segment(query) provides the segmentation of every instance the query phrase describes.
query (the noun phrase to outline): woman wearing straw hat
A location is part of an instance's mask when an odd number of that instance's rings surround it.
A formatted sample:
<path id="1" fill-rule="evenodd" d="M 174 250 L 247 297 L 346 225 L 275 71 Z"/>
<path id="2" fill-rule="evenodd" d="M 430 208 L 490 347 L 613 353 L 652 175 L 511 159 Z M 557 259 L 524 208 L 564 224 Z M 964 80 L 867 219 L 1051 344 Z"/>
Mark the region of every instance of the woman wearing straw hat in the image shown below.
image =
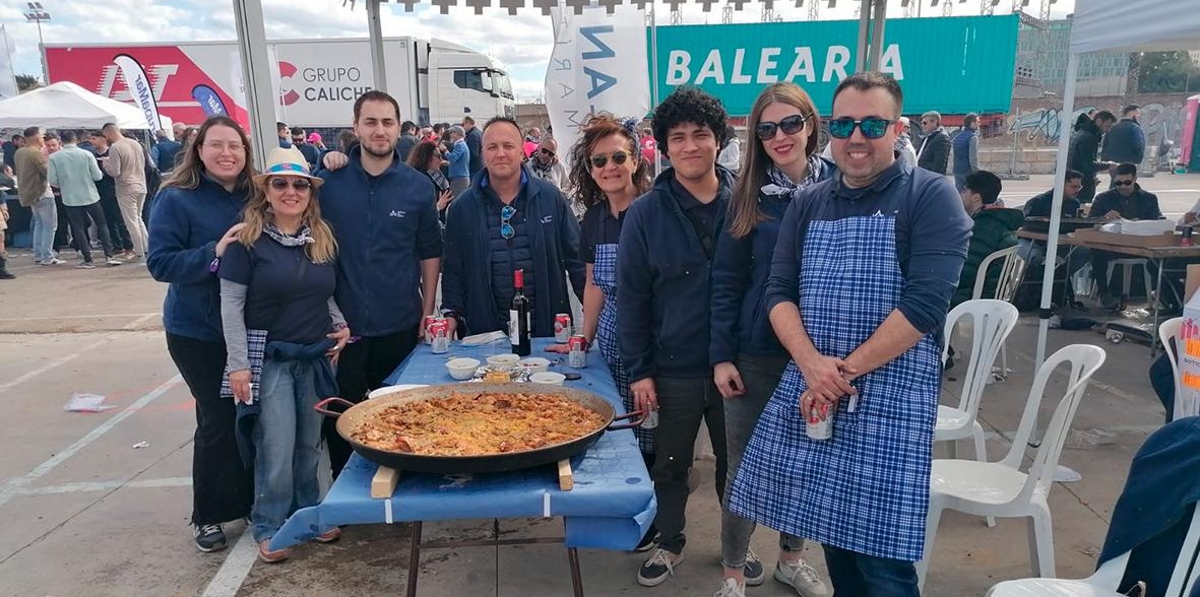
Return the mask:
<path id="1" fill-rule="evenodd" d="M 312 410 L 318 399 L 338 394 L 332 367 L 351 334 L 333 298 L 336 282 L 336 245 L 330 226 L 322 219 L 316 195 L 322 180 L 311 175 L 305 158 L 296 148 L 273 148 L 262 173 L 253 177 L 254 189 L 243 215 L 244 227 L 236 233 L 237 242 L 230 245 L 220 263 L 221 311 L 227 353 L 228 390 L 238 405 L 238 441 L 244 444 L 243 458 L 253 459 L 256 497 L 251 512 L 251 530 L 259 548 L 259 559 L 268 563 L 283 561 L 291 554 L 289 549 L 269 550 L 270 540 L 293 511 L 319 503 L 318 471 L 322 418 Z M 314 538 L 325 544 L 339 539 L 341 530 L 334 527 Z"/>

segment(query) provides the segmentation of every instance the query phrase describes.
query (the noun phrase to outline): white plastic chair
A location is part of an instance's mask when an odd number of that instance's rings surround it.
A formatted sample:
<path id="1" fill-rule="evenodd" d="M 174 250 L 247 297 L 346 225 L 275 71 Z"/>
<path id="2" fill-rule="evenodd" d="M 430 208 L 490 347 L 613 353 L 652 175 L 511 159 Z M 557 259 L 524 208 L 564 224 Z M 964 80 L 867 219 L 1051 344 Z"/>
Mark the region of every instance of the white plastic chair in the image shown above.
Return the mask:
<path id="1" fill-rule="evenodd" d="M 1055 573 L 1051 514 L 1047 502 L 1057 464 L 1072 420 L 1090 378 L 1106 359 L 1106 352 L 1098 346 L 1077 344 L 1064 347 L 1049 357 L 1037 373 L 1019 426 L 1008 453 L 1002 462 L 993 463 L 962 460 L 934 460 L 931 475 L 931 488 L 924 556 L 917 566 L 920 582 L 923 586 L 943 509 L 950 509 L 974 515 L 1007 518 L 1029 518 L 1028 535 L 1034 577 L 1054 577 Z M 1019 471 L 1030 436 L 1037 425 L 1038 411 L 1051 374 L 1063 363 L 1071 364 L 1065 393 L 1055 410 L 1028 473 Z"/>
<path id="2" fill-rule="evenodd" d="M 1131 553 L 1126 552 L 1102 564 L 1089 578 L 1077 580 L 1042 578 L 1021 579 L 1001 582 L 989 589 L 985 597 L 1124 597 L 1118 590 Z M 1185 597 L 1190 594 L 1200 574 L 1200 565 L 1188 572 L 1200 546 L 1200 508 L 1197 508 L 1192 517 L 1189 529 L 1182 544 L 1170 582 L 1164 595 L 1168 597 Z"/>
<path id="3" fill-rule="evenodd" d="M 972 295 L 973 299 L 991 298 L 1011 303 L 1022 281 L 1027 261 L 1017 252 L 1021 246 L 1017 245 L 1012 247 L 996 251 L 989 255 L 981 262 L 976 274 L 976 278 Z M 1003 260 L 1000 273 L 992 296 L 987 297 L 983 296 L 986 284 L 987 274 L 992 265 L 998 260 Z M 1006 343 L 1002 343 L 1000 351 L 1001 363 L 997 379 L 1006 380 L 1009 371 L 1007 358 Z"/>
<path id="4" fill-rule="evenodd" d="M 964 375 L 964 383 L 958 407 L 939 406 L 935 434 L 935 442 L 974 438 L 976 460 L 982 462 L 987 460 L 983 427 L 977 422 L 977 412 L 998 353 L 1017 322 L 1019 314 L 1014 306 L 1002 300 L 980 299 L 965 302 L 954 308 L 947 316 L 944 332 L 943 362 L 947 359 L 950 342 L 954 329 L 963 319 L 970 318 L 972 329 L 970 356 Z M 951 458 L 957 458 L 957 443 L 952 443 L 949 450 Z"/>
<path id="5" fill-rule="evenodd" d="M 1178 363 L 1178 352 L 1184 350 L 1179 338 L 1183 322 L 1183 317 L 1178 317 L 1166 321 L 1160 325 L 1158 332 L 1161 343 L 1172 368 L 1174 384 L 1174 409 L 1172 421 L 1190 415 L 1191 406 L 1181 392 L 1181 378 Z M 1173 339 L 1175 343 L 1175 350 L 1171 349 Z"/>

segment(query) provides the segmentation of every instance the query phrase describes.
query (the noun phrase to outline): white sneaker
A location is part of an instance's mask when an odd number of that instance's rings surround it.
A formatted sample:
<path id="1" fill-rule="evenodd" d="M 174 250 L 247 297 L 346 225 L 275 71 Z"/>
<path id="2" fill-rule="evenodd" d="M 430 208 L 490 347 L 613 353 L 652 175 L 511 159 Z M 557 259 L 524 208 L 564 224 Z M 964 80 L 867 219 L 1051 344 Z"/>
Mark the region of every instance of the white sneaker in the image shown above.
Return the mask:
<path id="1" fill-rule="evenodd" d="M 714 595 L 714 597 L 745 597 L 745 585 L 732 578 L 725 578 L 721 587 Z"/>
<path id="2" fill-rule="evenodd" d="M 829 591 L 815 569 L 802 560 L 793 565 L 780 560 L 777 564 L 773 575 L 776 581 L 791 587 L 802 597 L 828 597 Z"/>
<path id="3" fill-rule="evenodd" d="M 45 261 L 40 262 L 40 265 L 45 266 L 50 266 L 62 264 L 66 263 L 66 262 L 55 257 Z"/>

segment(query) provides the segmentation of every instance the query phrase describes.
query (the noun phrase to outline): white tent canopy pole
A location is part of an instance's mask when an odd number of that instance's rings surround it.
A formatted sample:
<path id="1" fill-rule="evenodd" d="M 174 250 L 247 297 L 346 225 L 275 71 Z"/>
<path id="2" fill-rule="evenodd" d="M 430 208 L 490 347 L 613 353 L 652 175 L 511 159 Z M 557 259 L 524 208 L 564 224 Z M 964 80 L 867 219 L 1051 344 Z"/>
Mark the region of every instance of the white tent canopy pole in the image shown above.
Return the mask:
<path id="1" fill-rule="evenodd" d="M 1049 320 L 1053 313 L 1051 307 L 1055 267 L 1057 258 L 1058 234 L 1060 227 L 1068 149 L 1070 138 L 1070 129 L 1060 130 L 1055 173 L 1053 195 L 1042 285 L 1042 294 L 1039 315 L 1039 327 L 1034 371 L 1038 370 L 1044 361 Z M 1066 87 L 1064 95 L 1064 106 L 1060 120 L 1065 126 L 1069 127 L 1075 99 L 1078 55 L 1072 53 L 1068 58 L 1066 73 Z"/>
<path id="2" fill-rule="evenodd" d="M 261 0 L 233 0 L 233 4 L 239 44 L 239 49 L 246 92 L 246 98 L 251 127 L 247 132 L 252 140 L 252 150 L 256 168 L 261 168 L 266 162 L 266 154 L 272 147 L 278 147 L 277 137 L 275 107 L 278 102 L 274 95 L 270 68 L 277 68 L 269 59 Z"/>

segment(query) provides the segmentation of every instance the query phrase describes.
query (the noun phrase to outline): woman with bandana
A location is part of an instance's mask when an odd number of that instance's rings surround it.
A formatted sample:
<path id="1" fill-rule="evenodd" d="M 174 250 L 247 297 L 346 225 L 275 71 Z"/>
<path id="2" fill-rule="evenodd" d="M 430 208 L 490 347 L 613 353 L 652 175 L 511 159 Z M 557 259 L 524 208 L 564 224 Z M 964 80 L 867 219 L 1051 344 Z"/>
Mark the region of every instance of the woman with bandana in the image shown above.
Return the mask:
<path id="1" fill-rule="evenodd" d="M 789 355 L 776 338 L 763 305 L 767 280 L 782 217 L 797 190 L 836 175 L 836 165 L 816 154 L 820 123 L 816 108 L 807 93 L 794 83 L 771 84 L 757 97 L 747 122 L 747 131 L 757 139 L 749 143 L 734 191 L 712 270 L 710 361 L 714 368 L 714 380 L 724 399 L 728 464 L 727 487 L 731 487 L 745 449 L 764 408 L 789 361 Z M 745 585 L 761 585 L 766 576 L 762 565 L 748 547 L 756 524 L 725 509 L 722 513 L 722 562 L 725 578 L 717 597 L 743 597 Z M 805 597 L 823 597 L 829 593 L 816 571 L 801 558 L 804 539 L 780 533 L 780 551 L 773 577 Z"/>

